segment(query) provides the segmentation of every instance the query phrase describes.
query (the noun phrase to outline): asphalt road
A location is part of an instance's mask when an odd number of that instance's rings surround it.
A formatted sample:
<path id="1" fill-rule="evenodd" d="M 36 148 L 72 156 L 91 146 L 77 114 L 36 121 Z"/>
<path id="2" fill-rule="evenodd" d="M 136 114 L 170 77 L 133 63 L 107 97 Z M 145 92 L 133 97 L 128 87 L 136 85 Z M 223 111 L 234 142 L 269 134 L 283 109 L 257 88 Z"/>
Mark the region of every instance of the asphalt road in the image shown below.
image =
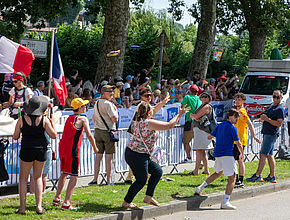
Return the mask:
<path id="1" fill-rule="evenodd" d="M 176 213 L 171 215 L 161 216 L 152 219 L 157 220 L 193 220 L 195 219 L 204 220 L 208 219 L 213 220 L 245 220 L 257 219 L 266 220 L 290 220 L 290 190 L 286 190 L 277 192 L 249 198 L 230 202 L 235 206 L 237 206 L 237 210 L 220 210 L 220 204 L 217 204 L 211 207 L 205 208 L 201 208 L 197 210 Z"/>

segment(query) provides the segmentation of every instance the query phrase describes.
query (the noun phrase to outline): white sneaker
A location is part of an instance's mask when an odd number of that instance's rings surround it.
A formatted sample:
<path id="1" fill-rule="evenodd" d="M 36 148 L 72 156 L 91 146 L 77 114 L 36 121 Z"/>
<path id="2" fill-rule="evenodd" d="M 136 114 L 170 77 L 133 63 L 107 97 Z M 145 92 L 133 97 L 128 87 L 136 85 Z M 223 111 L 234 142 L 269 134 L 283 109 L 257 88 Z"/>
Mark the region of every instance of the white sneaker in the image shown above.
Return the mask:
<path id="1" fill-rule="evenodd" d="M 201 186 L 197 187 L 195 191 L 195 195 L 201 196 L 200 195 L 202 191 L 203 190 Z"/>
<path id="2" fill-rule="evenodd" d="M 237 207 L 232 205 L 233 204 L 229 204 L 231 203 L 229 202 L 225 203 L 221 203 L 221 209 L 224 209 L 233 210 L 237 209 Z"/>

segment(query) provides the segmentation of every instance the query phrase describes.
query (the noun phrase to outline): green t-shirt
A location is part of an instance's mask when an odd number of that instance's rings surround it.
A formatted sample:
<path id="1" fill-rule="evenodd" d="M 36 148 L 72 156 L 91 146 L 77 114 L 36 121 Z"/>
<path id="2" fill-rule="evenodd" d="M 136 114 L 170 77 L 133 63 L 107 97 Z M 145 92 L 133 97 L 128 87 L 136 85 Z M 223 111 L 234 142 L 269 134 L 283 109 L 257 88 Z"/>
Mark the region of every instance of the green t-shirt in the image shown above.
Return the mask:
<path id="1" fill-rule="evenodd" d="M 191 109 L 188 113 L 187 112 L 185 117 L 186 121 L 191 121 L 190 114 L 195 112 L 196 109 L 201 105 L 201 101 L 200 101 L 198 96 L 197 95 L 193 95 L 189 94 L 185 96 L 181 103 L 182 104 L 187 105 L 187 107 L 191 107 Z"/>

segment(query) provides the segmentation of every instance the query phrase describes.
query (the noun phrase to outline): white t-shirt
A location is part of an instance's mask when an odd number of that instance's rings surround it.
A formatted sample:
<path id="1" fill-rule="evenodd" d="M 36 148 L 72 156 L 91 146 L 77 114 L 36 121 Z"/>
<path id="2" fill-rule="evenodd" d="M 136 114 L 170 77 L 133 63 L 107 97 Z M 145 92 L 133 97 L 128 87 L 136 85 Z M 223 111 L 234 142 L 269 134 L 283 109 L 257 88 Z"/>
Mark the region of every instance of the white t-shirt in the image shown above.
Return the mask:
<path id="1" fill-rule="evenodd" d="M 118 116 L 118 111 L 116 106 L 111 102 L 105 99 L 101 99 L 103 98 L 99 99 L 95 104 L 93 113 L 94 117 L 94 127 L 103 130 L 108 130 L 105 125 L 103 121 L 100 116 L 101 114 L 107 124 L 110 130 L 111 129 L 116 129 L 116 125 L 111 119 L 111 117 L 116 116 Z M 98 112 L 97 106 L 100 108 Z M 99 111 L 101 112 L 100 113 L 99 115 Z M 99 103 L 99 104 L 96 103 L 100 102 Z"/>
<path id="2" fill-rule="evenodd" d="M 15 91 L 15 87 L 14 87 L 10 90 L 9 94 L 12 98 L 12 104 L 14 104 L 16 102 L 23 102 L 28 100 L 28 96 L 34 94 L 32 90 L 31 89 L 27 87 L 23 87 L 23 89 L 17 91 L 17 96 L 15 101 L 15 97 L 16 95 Z M 18 114 L 18 110 L 17 108 L 13 108 L 12 113 L 13 115 Z M 25 90 L 25 98 L 24 100 L 23 92 Z"/>
<path id="3" fill-rule="evenodd" d="M 127 88 L 130 88 L 130 84 L 126 82 L 123 87 L 124 92 Z"/>
<path id="4" fill-rule="evenodd" d="M 286 121 L 290 122 L 290 96 L 286 101 L 285 108 L 289 109 L 288 110 L 288 120 Z"/>

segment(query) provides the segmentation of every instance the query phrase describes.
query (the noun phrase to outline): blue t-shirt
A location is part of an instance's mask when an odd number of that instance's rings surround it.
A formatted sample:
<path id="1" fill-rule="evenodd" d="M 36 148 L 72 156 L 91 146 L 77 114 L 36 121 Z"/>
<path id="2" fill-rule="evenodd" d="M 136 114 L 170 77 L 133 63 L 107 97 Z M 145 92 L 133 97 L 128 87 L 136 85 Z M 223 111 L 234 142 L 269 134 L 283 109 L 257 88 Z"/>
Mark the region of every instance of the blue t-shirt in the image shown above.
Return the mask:
<path id="1" fill-rule="evenodd" d="M 280 104 L 276 106 L 272 105 L 269 106 L 264 113 L 265 114 L 271 119 L 273 120 L 282 119 L 284 120 L 285 116 L 285 111 L 282 105 Z M 261 133 L 264 134 L 271 135 L 275 135 L 279 136 L 279 134 L 280 128 L 273 125 L 265 121 L 264 120 Z"/>
<path id="2" fill-rule="evenodd" d="M 176 96 L 176 90 L 174 86 L 173 86 L 171 91 L 170 92 L 170 96 Z M 173 98 L 169 100 L 172 101 L 170 102 L 174 103 L 176 98 Z"/>
<path id="3" fill-rule="evenodd" d="M 212 136 L 216 137 L 216 143 L 214 153 L 214 157 L 231 156 L 233 156 L 233 153 L 234 141 L 238 141 L 239 139 L 237 132 L 237 128 L 233 126 L 231 122 L 227 120 L 219 124 L 214 130 L 211 134 Z"/>

